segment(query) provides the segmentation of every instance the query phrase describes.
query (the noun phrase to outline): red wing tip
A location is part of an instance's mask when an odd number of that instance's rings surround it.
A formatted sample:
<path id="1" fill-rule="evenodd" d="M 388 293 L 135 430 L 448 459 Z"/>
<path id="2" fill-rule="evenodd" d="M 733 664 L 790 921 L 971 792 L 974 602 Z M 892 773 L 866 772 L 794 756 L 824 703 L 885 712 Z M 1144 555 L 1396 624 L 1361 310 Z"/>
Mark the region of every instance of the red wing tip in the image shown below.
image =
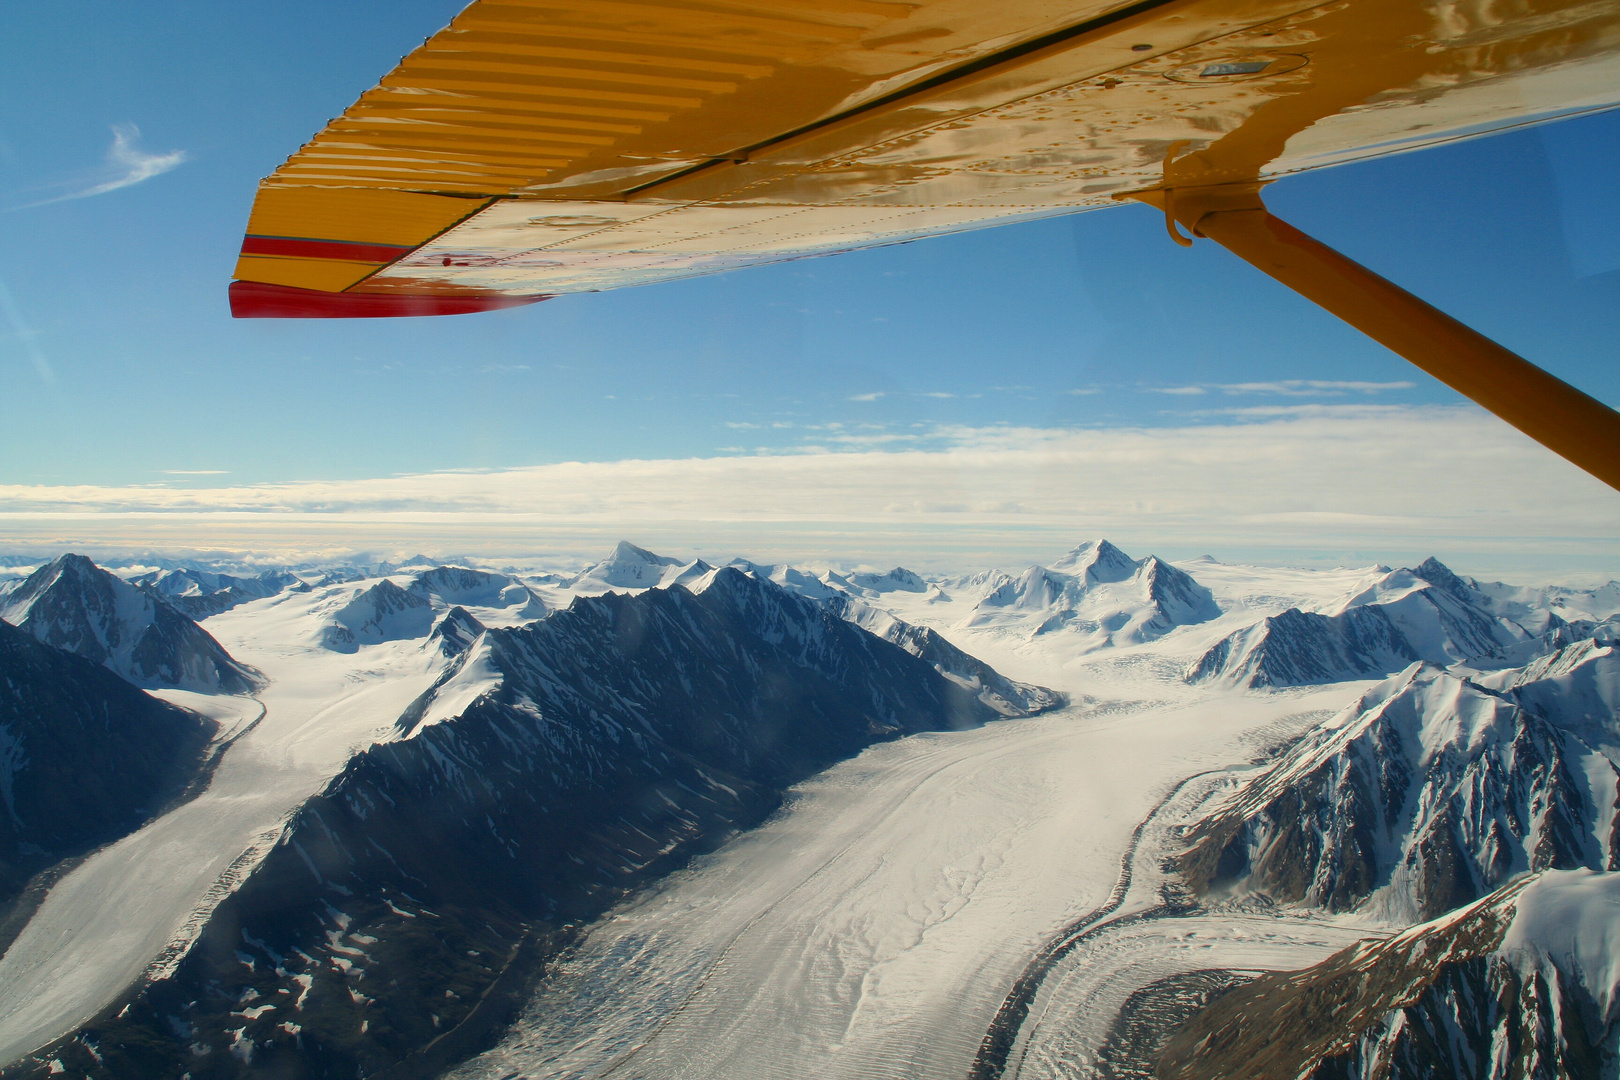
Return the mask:
<path id="1" fill-rule="evenodd" d="M 466 314 L 528 305 L 549 298 L 545 295 L 534 296 L 397 294 L 336 293 L 263 283 L 237 280 L 230 283 L 229 298 L 232 316 L 236 318 L 392 318 Z"/>

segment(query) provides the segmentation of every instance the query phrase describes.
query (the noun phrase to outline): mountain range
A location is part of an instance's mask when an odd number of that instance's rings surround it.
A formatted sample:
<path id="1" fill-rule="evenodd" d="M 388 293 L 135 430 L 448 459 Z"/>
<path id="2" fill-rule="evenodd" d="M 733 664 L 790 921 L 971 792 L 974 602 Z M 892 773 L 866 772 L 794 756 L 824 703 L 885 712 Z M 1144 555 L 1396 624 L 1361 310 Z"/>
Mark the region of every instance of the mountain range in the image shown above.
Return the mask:
<path id="1" fill-rule="evenodd" d="M 1538 635 L 1554 633 L 1567 622 L 1547 609 L 1496 601 L 1431 557 L 1415 569 L 1378 570 L 1344 597 L 1315 612 L 1293 607 L 1230 634 L 1211 646 L 1187 671 L 1188 682 L 1248 687 L 1275 687 L 1319 684 L 1390 675 L 1417 660 L 1444 667 L 1461 662 L 1508 661 L 1540 652 Z M 1524 623 L 1509 617 L 1502 610 L 1513 610 Z"/>
<path id="2" fill-rule="evenodd" d="M 1081 636 L 1090 649 L 1139 643 L 1157 638 L 1180 626 L 1196 624 L 1218 618 L 1221 613 L 1210 592 L 1185 572 L 1154 556 L 1134 560 L 1106 539 L 1081 544 L 1048 566 L 1031 565 L 1016 575 L 997 570 L 941 581 L 940 588 L 943 594 L 956 594 L 972 606 L 960 625 L 965 629 L 991 629 L 1033 637 L 1061 630 Z"/>
<path id="3" fill-rule="evenodd" d="M 68 554 L 1 588 L 0 669 L 0 788 L 11 833 L 0 827 L 0 892 L 136 827 L 206 773 L 211 724 L 131 685 L 215 694 L 255 693 L 266 677 L 230 655 L 199 621 L 278 679 L 258 700 L 334 724 L 325 701 L 273 693 L 305 668 L 388 711 L 333 736 L 334 757 L 276 812 L 280 838 L 239 863 L 188 952 L 48 1049 L 4 1070 L 4 1076 L 433 1076 L 486 1044 L 581 933 L 615 904 L 775 813 L 793 785 L 882 741 L 1029 716 L 1089 697 L 1093 671 L 1122 681 L 1126 695 L 1193 701 L 1204 686 L 1228 710 L 1321 695 L 1287 688 L 1344 682 L 1348 708 L 1291 718 L 1293 735 L 1200 818 L 1175 830 L 1183 846 L 1170 865 L 1201 917 L 1274 911 L 1402 931 L 1288 976 L 1242 973 L 1174 1038 L 1161 1065 L 1175 1075 L 1464 1076 L 1488 1058 L 1570 1075 L 1613 1075 L 1614 976 L 1595 972 L 1591 942 L 1617 940 L 1601 917 L 1620 896 L 1620 590 L 1526 589 L 1459 576 L 1433 558 L 1414 568 L 1334 572 L 1327 587 L 1290 593 L 1249 569 L 1131 557 L 1106 540 L 1087 541 L 1048 565 L 953 576 L 664 557 L 626 542 L 577 573 L 540 575 L 433 564 L 431 560 L 236 575 L 184 566 L 117 576 Z M 1069 738 L 1069 726 L 1152 724 L 1155 706 L 1124 700 L 1043 723 L 1043 738 Z M 1012 679 L 975 653 L 1008 670 L 1055 682 L 1070 693 Z M 390 698 L 365 697 L 396 677 L 416 680 Z"/>

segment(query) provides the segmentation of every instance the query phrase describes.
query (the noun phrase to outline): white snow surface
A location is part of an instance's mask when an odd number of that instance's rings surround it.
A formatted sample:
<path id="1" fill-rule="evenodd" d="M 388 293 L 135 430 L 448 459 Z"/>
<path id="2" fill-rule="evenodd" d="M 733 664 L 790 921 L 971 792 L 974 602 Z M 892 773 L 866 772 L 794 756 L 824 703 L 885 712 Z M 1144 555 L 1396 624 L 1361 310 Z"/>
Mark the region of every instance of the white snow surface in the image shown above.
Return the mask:
<path id="1" fill-rule="evenodd" d="M 1614 1023 L 1620 1004 L 1620 873 L 1579 869 L 1563 871 L 1545 871 L 1515 897 L 1513 919 L 1498 951 L 1513 960 L 1534 968 L 1547 961 L 1576 977 L 1598 1003 L 1605 1024 Z"/>
<path id="2" fill-rule="evenodd" d="M 158 695 L 215 717 L 229 743 L 207 790 L 199 797 L 96 853 L 60 881 L 0 961 L 0 1065 L 9 1062 L 88 1020 L 145 971 L 161 972 L 178 962 L 217 902 L 269 851 L 291 812 L 341 770 L 353 752 L 396 736 L 393 723 L 408 704 L 431 684 L 445 663 L 442 654 L 413 639 L 363 646 L 353 653 L 335 653 L 318 646 L 322 612 L 345 602 L 353 587 L 344 585 L 306 592 L 290 592 L 240 606 L 207 620 L 206 627 L 235 657 L 260 669 L 270 682 L 256 699 L 217 697 L 171 690 Z"/>

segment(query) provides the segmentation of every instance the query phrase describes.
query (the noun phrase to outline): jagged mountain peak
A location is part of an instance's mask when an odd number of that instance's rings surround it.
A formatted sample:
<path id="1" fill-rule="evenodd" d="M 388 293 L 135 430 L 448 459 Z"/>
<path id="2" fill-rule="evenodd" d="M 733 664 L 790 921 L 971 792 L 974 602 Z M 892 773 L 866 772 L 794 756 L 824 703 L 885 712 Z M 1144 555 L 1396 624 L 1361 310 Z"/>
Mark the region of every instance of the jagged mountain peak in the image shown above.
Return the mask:
<path id="1" fill-rule="evenodd" d="M 1476 594 L 1470 583 L 1456 574 L 1434 556 L 1429 556 L 1412 572 L 1434 585 L 1443 589 L 1465 602 L 1474 602 Z"/>
<path id="2" fill-rule="evenodd" d="M 953 588 L 979 597 L 964 626 L 1020 631 L 1032 637 L 1061 630 L 1087 635 L 1092 649 L 1156 639 L 1179 626 L 1215 619 L 1221 614 L 1210 592 L 1189 575 L 1153 556 L 1136 561 L 1104 539 L 1082 544 L 1050 566 L 1030 565 L 1015 577 L 997 570 L 950 582 Z"/>
<path id="3" fill-rule="evenodd" d="M 487 628 L 480 621 L 463 607 L 455 606 L 448 609 L 430 631 L 428 641 L 430 646 L 437 646 L 446 656 L 455 657 L 466 651 Z"/>
<path id="4" fill-rule="evenodd" d="M 431 601 L 423 593 L 403 588 L 385 577 L 364 590 L 354 590 L 351 599 L 335 611 L 320 633 L 321 642 L 326 648 L 341 652 L 354 652 L 361 645 L 426 636 L 432 628 L 433 614 Z"/>
<path id="5" fill-rule="evenodd" d="M 1136 573 L 1139 563 L 1109 541 L 1100 538 L 1082 542 L 1050 565 L 1050 569 L 1067 574 L 1079 575 L 1091 583 L 1116 582 L 1126 580 Z"/>
<path id="6" fill-rule="evenodd" d="M 1349 592 L 1316 612 L 1291 608 L 1234 632 L 1211 647 L 1187 671 L 1188 682 L 1210 681 L 1245 687 L 1284 687 L 1388 676 L 1418 659 L 1448 667 L 1462 662 L 1493 667 L 1524 662 L 1526 652 L 1557 646 L 1553 636 L 1540 645 L 1523 625 L 1498 613 L 1488 597 L 1432 557 L 1416 568 L 1378 568 L 1361 579 Z M 1563 621 L 1545 612 L 1540 633 L 1555 635 Z"/>
<path id="7" fill-rule="evenodd" d="M 8 594 L 0 606 L 0 617 L 45 643 L 79 655 L 145 687 L 174 687 L 203 692 L 248 693 L 259 685 L 258 673 L 234 660 L 206 631 L 181 611 L 148 592 L 99 567 L 85 556 L 68 553 L 39 568 Z"/>

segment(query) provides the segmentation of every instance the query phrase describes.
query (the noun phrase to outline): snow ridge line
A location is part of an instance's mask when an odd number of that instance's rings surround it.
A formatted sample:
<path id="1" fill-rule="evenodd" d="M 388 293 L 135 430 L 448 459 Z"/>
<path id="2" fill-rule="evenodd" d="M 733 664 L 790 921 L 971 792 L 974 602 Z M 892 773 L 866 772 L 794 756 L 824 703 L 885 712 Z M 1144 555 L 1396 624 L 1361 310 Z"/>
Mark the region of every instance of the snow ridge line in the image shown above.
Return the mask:
<path id="1" fill-rule="evenodd" d="M 1119 878 L 1106 901 L 1066 927 L 1036 954 L 1016 981 L 991 1022 L 968 1073 L 968 1080 L 1002 1080 L 1017 1040 L 1045 978 L 1069 953 L 1102 928 L 1102 924 L 1121 907 L 1131 888 L 1136 854 L 1147 829 L 1164 809 L 1191 783 L 1207 776 L 1231 772 L 1230 765 L 1189 775 L 1174 785 L 1136 826 L 1122 856 Z M 1160 905 L 1151 910 L 1157 913 L 1166 912 L 1166 905 Z"/>

